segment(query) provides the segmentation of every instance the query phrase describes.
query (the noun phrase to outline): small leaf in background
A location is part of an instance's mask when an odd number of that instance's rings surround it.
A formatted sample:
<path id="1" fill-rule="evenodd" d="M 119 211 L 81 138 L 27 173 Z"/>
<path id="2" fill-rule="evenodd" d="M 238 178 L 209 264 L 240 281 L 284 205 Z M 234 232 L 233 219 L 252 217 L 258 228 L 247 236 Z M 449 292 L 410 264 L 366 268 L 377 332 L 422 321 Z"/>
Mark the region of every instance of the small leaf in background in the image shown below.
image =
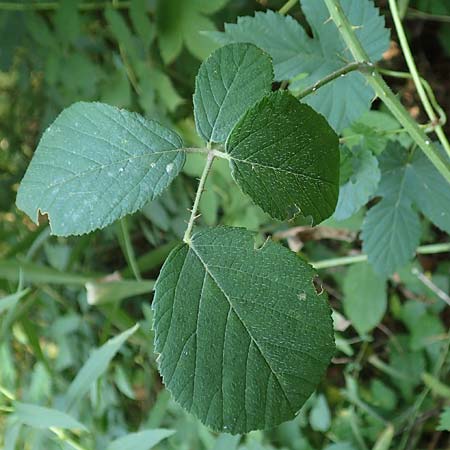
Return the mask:
<path id="1" fill-rule="evenodd" d="M 152 42 L 155 36 L 156 32 L 156 27 L 151 21 L 148 14 L 148 0 L 131 0 L 129 11 L 130 18 L 134 29 L 141 39 L 147 49 Z"/>
<path id="2" fill-rule="evenodd" d="M 199 134 L 208 142 L 225 142 L 229 134 L 234 126 L 247 109 L 258 101 L 266 94 L 270 92 L 273 79 L 273 72 L 271 58 L 252 44 L 230 44 L 215 51 L 201 65 L 196 80 L 196 85 L 193 99 L 194 103 L 194 113 L 196 125 Z"/>
<path id="3" fill-rule="evenodd" d="M 179 150 L 183 143 L 177 134 L 154 121 L 149 121 L 137 114 L 115 108 L 105 104 L 79 102 L 64 110 L 45 132 L 20 185 L 17 197 L 17 207 L 27 213 L 37 224 L 39 212 L 48 214 L 52 233 L 58 235 L 84 234 L 108 225 L 118 219 L 139 209 L 162 192 L 178 174 L 184 164 L 185 156 Z"/>
<path id="4" fill-rule="evenodd" d="M 189 51 L 196 57 L 201 60 L 207 57 L 217 46 L 213 43 L 211 39 L 202 34 L 203 31 L 211 31 L 216 30 L 216 26 L 207 16 L 218 11 L 226 4 L 228 0 L 193 0 L 180 2 L 179 0 L 158 0 L 156 19 L 158 30 L 158 40 L 159 46 L 163 60 L 167 64 L 171 63 L 180 54 L 184 43 Z"/>
<path id="5" fill-rule="evenodd" d="M 338 196 L 339 170 L 339 153 L 337 136 L 323 117 L 315 112 L 312 108 L 297 101 L 293 96 L 286 92 L 279 91 L 268 95 L 247 111 L 234 128 L 226 142 L 226 150 L 229 156 L 233 177 L 244 192 L 251 197 L 254 202 L 273 217 L 282 220 L 289 218 L 299 212 L 304 216 L 311 216 L 315 225 L 331 215 L 334 211 Z"/>
<path id="6" fill-rule="evenodd" d="M 47 408 L 32 404 L 18 402 L 14 402 L 14 413 L 20 421 L 22 423 L 31 427 L 41 429 L 48 429 L 52 427 L 64 429 L 79 430 L 86 430 L 85 426 L 67 414 L 58 410 Z"/>
<path id="7" fill-rule="evenodd" d="M 339 442 L 341 443 L 337 443 L 329 445 L 324 448 L 324 450 L 358 450 L 349 442 Z"/>
<path id="8" fill-rule="evenodd" d="M 439 419 L 439 423 L 437 429 L 439 431 L 450 431 L 450 406 L 447 406 L 441 413 Z"/>
<path id="9" fill-rule="evenodd" d="M 345 277 L 343 285 L 343 292 L 344 294 L 343 305 L 345 313 L 359 334 L 363 335 L 374 328 L 380 322 L 386 311 L 387 303 L 387 290 L 386 279 L 375 273 L 369 264 L 365 263 L 359 263 L 351 266 L 348 270 Z"/>
<path id="10" fill-rule="evenodd" d="M 140 327 L 137 323 L 135 326 L 108 341 L 101 347 L 93 351 L 91 355 L 72 382 L 67 391 L 65 398 L 66 410 L 70 410 L 90 389 L 93 384 L 107 369 L 111 361 L 128 338 Z"/>
<path id="11" fill-rule="evenodd" d="M 326 398 L 323 394 L 318 395 L 312 408 L 310 412 L 309 417 L 310 424 L 313 430 L 318 431 L 324 432 L 328 430 L 331 424 L 331 416 L 328 404 Z"/>
<path id="12" fill-rule="evenodd" d="M 425 384 L 434 394 L 444 398 L 450 399 L 450 387 L 442 382 L 434 376 L 428 373 L 423 373 L 422 378 Z"/>
<path id="13" fill-rule="evenodd" d="M 341 147 L 341 173 L 342 171 L 342 160 L 350 166 L 350 177 L 340 186 L 338 203 L 332 217 L 338 221 L 342 221 L 350 217 L 366 204 L 376 191 L 380 178 L 380 172 L 378 166 L 378 160 L 369 150 L 358 146 L 350 149 L 347 147 Z"/>
<path id="14" fill-rule="evenodd" d="M 169 437 L 176 432 L 172 430 L 162 429 L 151 429 L 129 434 L 118 439 L 112 442 L 108 445 L 107 450 L 150 450 L 163 440 Z"/>
<path id="15" fill-rule="evenodd" d="M 394 390 L 385 385 L 381 380 L 377 379 L 373 379 L 370 385 L 370 389 L 372 397 L 372 403 L 377 406 L 385 410 L 390 411 L 395 409 L 397 405 L 397 397 Z"/>
<path id="16" fill-rule="evenodd" d="M 4 312 L 5 312 L 15 307 L 19 301 L 21 299 L 31 291 L 28 289 L 24 289 L 18 292 L 7 296 L 0 299 L 0 315 Z"/>
<path id="17" fill-rule="evenodd" d="M 159 368 L 166 386 L 176 401 L 211 428 L 233 434 L 274 426 L 293 417 L 317 386 L 334 352 L 334 345 L 331 314 L 326 297 L 318 295 L 313 285 L 314 270 L 294 254 L 279 244 L 269 241 L 260 249 L 255 249 L 254 233 L 236 228 L 220 227 L 199 232 L 193 236 L 190 245 L 183 244 L 172 251 L 161 272 L 155 288 L 154 310 L 155 344 L 159 357 Z"/>
<path id="18" fill-rule="evenodd" d="M 225 24 L 225 31 L 207 33 L 221 44 L 236 42 L 250 42 L 268 52 L 273 57 L 276 81 L 291 80 L 290 89 L 301 90 L 312 85 L 318 80 L 340 68 L 353 59 L 334 22 L 329 20 L 329 13 L 324 1 L 310 0 L 301 0 L 302 10 L 313 32 L 313 38 L 310 38 L 301 25 L 290 16 L 282 16 L 272 11 L 257 12 L 254 17 L 239 17 L 236 24 Z M 335 80 L 306 97 L 304 101 L 326 117 L 335 130 L 340 131 L 369 110 L 374 94 L 362 75 L 354 72 Z M 372 1 L 349 0 L 342 3 L 342 7 L 350 22 L 355 28 L 355 32 L 373 63 L 380 60 L 384 51 L 389 48 L 389 32 L 384 25 L 384 20 Z"/>
<path id="19" fill-rule="evenodd" d="M 378 438 L 373 448 L 373 450 L 388 450 L 391 448 L 391 444 L 394 436 L 394 431 L 395 431 L 393 426 L 389 424 L 383 431 Z"/>

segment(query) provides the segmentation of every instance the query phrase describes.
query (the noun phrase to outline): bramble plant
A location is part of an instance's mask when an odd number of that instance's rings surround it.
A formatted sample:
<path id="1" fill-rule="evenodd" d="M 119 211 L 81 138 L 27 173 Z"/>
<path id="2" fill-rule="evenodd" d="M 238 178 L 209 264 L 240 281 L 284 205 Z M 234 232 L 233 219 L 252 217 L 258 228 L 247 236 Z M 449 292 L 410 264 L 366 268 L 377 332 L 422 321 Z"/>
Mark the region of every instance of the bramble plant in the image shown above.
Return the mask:
<path id="1" fill-rule="evenodd" d="M 399 35 L 411 73 L 431 122 L 431 130 L 416 124 L 383 79 L 376 65 L 389 46 L 389 32 L 371 0 L 301 0 L 302 9 L 314 36 L 310 37 L 298 22 L 286 14 L 294 2 L 288 2 L 280 12 L 257 12 L 254 17 L 240 17 L 236 24 L 225 24 L 225 31 L 206 33 L 223 46 L 214 51 L 201 65 L 196 78 L 193 105 L 197 134 L 206 143 L 201 147 L 186 147 L 177 133 L 155 121 L 103 103 L 77 102 L 61 113 L 43 135 L 19 188 L 16 205 L 38 224 L 40 214 L 47 214 L 52 234 L 59 236 L 80 235 L 100 229 L 141 209 L 167 189 L 183 168 L 187 153 L 201 153 L 206 158 L 182 241 L 166 259 L 157 281 L 152 306 L 158 364 L 164 383 L 176 401 L 212 429 L 234 434 L 269 428 L 293 418 L 318 386 L 335 351 L 331 312 L 326 293 L 314 287 L 315 269 L 277 241 L 257 242 L 253 233 L 243 228 L 224 226 L 194 229 L 208 175 L 216 159 L 227 160 L 233 179 L 242 191 L 275 220 L 288 220 L 300 216 L 313 226 L 333 216 L 336 221 L 349 218 L 376 196 L 381 200 L 367 211 L 362 228 L 363 249 L 369 264 L 355 266 L 344 286 L 350 300 L 344 307 L 361 335 L 376 326 L 387 305 L 384 284 L 388 276 L 411 260 L 419 247 L 421 226 L 417 209 L 442 230 L 450 233 L 450 146 L 442 130 L 442 124 L 419 77 L 403 34 Z M 391 131 L 401 127 L 399 140 L 387 142 L 369 122 L 358 122 L 377 96 L 396 119 Z M 371 317 L 357 309 L 361 291 L 355 291 L 355 278 L 374 288 L 380 300 Z M 390 1 L 397 30 L 402 30 L 398 22 L 395 0 Z M 433 144 L 425 131 L 435 131 L 439 142 Z"/>

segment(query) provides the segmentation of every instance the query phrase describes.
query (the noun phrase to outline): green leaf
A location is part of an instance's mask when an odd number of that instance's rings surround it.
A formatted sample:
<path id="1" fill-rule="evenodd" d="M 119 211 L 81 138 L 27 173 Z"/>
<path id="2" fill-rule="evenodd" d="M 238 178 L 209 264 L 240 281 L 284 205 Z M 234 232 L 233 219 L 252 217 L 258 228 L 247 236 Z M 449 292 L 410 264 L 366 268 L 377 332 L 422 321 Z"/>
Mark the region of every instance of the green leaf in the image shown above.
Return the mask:
<path id="1" fill-rule="evenodd" d="M 381 320 L 386 310 L 387 304 L 387 299 L 386 280 L 374 272 L 370 265 L 366 263 L 359 263 L 350 267 L 344 280 L 343 287 L 344 299 L 343 303 L 344 311 L 360 335 L 364 334 L 373 329 Z"/>
<path id="2" fill-rule="evenodd" d="M 118 439 L 112 442 L 108 445 L 107 450 L 149 450 L 156 446 L 157 444 L 175 433 L 175 431 L 166 429 L 152 429 L 129 434 Z"/>
<path id="3" fill-rule="evenodd" d="M 273 57 L 276 80 L 292 80 L 290 88 L 294 90 L 302 90 L 325 76 L 342 67 L 353 58 L 333 21 L 329 19 L 329 12 L 323 0 L 301 0 L 301 7 L 313 32 L 313 38 L 309 37 L 299 23 L 289 16 L 282 16 L 271 11 L 256 13 L 254 17 L 239 17 L 236 24 L 225 24 L 225 33 L 213 32 L 208 34 L 222 44 L 234 42 L 250 42 L 265 50 Z M 374 95 L 373 91 L 367 84 L 361 74 L 353 72 L 328 84 L 306 97 L 304 101 L 323 114 L 338 132 L 357 119 L 369 108 Z M 383 52 L 389 48 L 389 32 L 384 26 L 384 18 L 380 16 L 372 1 L 366 0 L 348 0 L 341 2 L 344 12 L 355 29 L 356 34 L 373 62 L 380 60 Z"/>
<path id="4" fill-rule="evenodd" d="M 422 152 L 417 151 L 412 154 L 398 144 L 390 143 L 386 149 L 380 157 L 380 166 L 382 177 L 377 194 L 383 197 L 379 203 L 369 210 L 362 228 L 363 249 L 368 255 L 368 259 L 376 271 L 381 274 L 389 275 L 406 264 L 413 256 L 420 241 L 421 229 L 419 216 L 412 206 L 416 205 L 432 222 L 446 232 L 450 232 L 450 191 L 448 184 Z"/>
<path id="5" fill-rule="evenodd" d="M 4 312 L 14 308 L 19 301 L 21 299 L 27 294 L 30 292 L 30 289 L 23 289 L 23 290 L 7 296 L 0 299 L 0 315 Z"/>
<path id="6" fill-rule="evenodd" d="M 14 402 L 14 413 L 23 424 L 39 429 L 47 429 L 53 427 L 64 429 L 71 429 L 86 430 L 85 426 L 67 414 L 58 410 L 47 408 L 32 404 L 18 402 Z"/>
<path id="7" fill-rule="evenodd" d="M 226 4 L 227 0 L 220 0 L 208 1 L 200 0 L 179 2 L 179 0 L 158 0 L 156 19 L 158 28 L 158 35 L 159 46 L 163 60 L 167 64 L 171 63 L 180 53 L 184 44 L 193 55 L 200 59 L 206 58 L 217 46 L 207 37 L 202 34 L 203 31 L 212 31 L 216 29 L 214 23 L 204 15 L 215 12 L 221 8 Z"/>
<path id="8" fill-rule="evenodd" d="M 305 216 L 311 216 L 314 223 L 321 222 L 333 213 L 337 202 L 339 177 L 339 159 L 338 138 L 325 119 L 310 107 L 299 102 L 291 95 L 283 90 L 268 95 L 247 111 L 232 131 L 226 143 L 226 150 L 229 156 L 233 176 L 243 191 L 251 197 L 255 203 L 272 216 L 282 220 L 290 217 L 299 211 Z"/>
<path id="9" fill-rule="evenodd" d="M 17 206 L 26 213 L 38 224 L 38 213 L 48 214 L 53 234 L 62 236 L 87 233 L 106 226 L 118 219 L 140 209 L 164 190 L 181 170 L 185 159 L 184 153 L 179 151 L 183 143 L 177 134 L 154 121 L 148 121 L 140 115 L 99 103 L 89 103 L 79 102 L 64 110 L 45 132 L 21 183 L 17 198 Z"/>
<path id="10" fill-rule="evenodd" d="M 334 345 L 331 314 L 326 298 L 317 294 L 313 285 L 314 270 L 294 254 L 279 244 L 269 241 L 260 249 L 255 249 L 254 233 L 238 228 L 220 227 L 199 232 L 193 236 L 190 245 L 183 244 L 175 248 L 164 265 L 156 285 L 154 303 L 155 350 L 159 353 L 159 368 L 166 386 L 177 402 L 214 430 L 236 433 L 244 433 L 254 429 L 269 428 L 293 417 L 312 393 L 321 379 L 334 351 Z"/>
<path id="11" fill-rule="evenodd" d="M 317 398 L 314 405 L 311 410 L 309 417 L 309 422 L 312 429 L 316 431 L 320 431 L 324 432 L 328 430 L 331 424 L 331 417 L 329 407 L 326 399 L 324 395 L 320 394 Z"/>
<path id="12" fill-rule="evenodd" d="M 339 221 L 345 220 L 357 212 L 360 208 L 366 204 L 376 191 L 380 178 L 380 172 L 378 166 L 378 160 L 374 157 L 370 151 L 362 147 L 354 147 L 350 149 L 344 146 L 341 150 L 341 173 L 342 169 L 343 160 L 350 165 L 351 174 L 348 180 L 340 186 L 338 203 L 334 213 L 333 218 Z"/>
<path id="13" fill-rule="evenodd" d="M 121 300 L 138 295 L 150 293 L 153 291 L 154 284 L 153 280 L 138 281 L 134 280 L 110 280 L 104 279 L 102 280 L 90 281 L 86 283 L 87 298 L 88 304 L 95 305 L 109 303 L 119 303 Z"/>
<path id="14" fill-rule="evenodd" d="M 155 36 L 156 26 L 154 26 L 150 19 L 148 15 L 148 0 L 131 0 L 129 11 L 130 18 L 134 29 L 139 36 L 142 40 L 146 48 L 148 48 L 152 42 Z"/>
<path id="15" fill-rule="evenodd" d="M 442 431 L 450 431 L 450 406 L 447 406 L 441 413 L 439 419 L 439 424 L 437 428 L 437 430 Z"/>
<path id="16" fill-rule="evenodd" d="M 225 142 L 230 132 L 236 123 L 246 110 L 271 91 L 273 76 L 272 64 L 269 56 L 251 44 L 231 44 L 214 51 L 209 58 L 202 63 L 197 76 L 194 97 L 194 114 L 198 133 L 207 141 L 214 142 Z"/>
<path id="17" fill-rule="evenodd" d="M 137 323 L 135 326 L 108 341 L 101 347 L 93 351 L 91 355 L 79 372 L 69 387 L 65 397 L 66 406 L 66 410 L 70 410 L 89 390 L 91 386 L 107 369 L 109 364 L 119 350 L 128 338 L 140 327 Z"/>

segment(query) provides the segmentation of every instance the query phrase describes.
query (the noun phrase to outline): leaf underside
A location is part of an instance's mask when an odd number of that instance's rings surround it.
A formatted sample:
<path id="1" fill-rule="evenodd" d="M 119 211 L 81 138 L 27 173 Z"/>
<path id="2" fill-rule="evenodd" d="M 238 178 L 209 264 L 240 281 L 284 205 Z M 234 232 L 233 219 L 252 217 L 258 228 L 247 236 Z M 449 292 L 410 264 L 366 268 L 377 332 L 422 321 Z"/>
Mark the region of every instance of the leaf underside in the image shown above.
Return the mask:
<path id="1" fill-rule="evenodd" d="M 79 102 L 64 110 L 45 132 L 22 181 L 17 195 L 17 207 L 27 213 L 37 224 L 39 212 L 48 214 L 52 233 L 61 236 L 87 233 L 106 226 L 125 215 L 135 212 L 162 192 L 178 174 L 184 164 L 185 156 L 179 149 L 183 147 L 181 139 L 177 134 L 153 121 L 146 120 L 142 116 L 104 104 Z"/>
<path id="2" fill-rule="evenodd" d="M 317 295 L 312 282 L 315 270 L 281 245 L 269 241 L 260 249 L 254 249 L 254 234 L 243 229 L 220 227 L 199 232 L 193 236 L 190 246 L 184 244 L 173 250 L 162 270 L 155 289 L 154 309 L 155 349 L 159 354 L 159 367 L 165 384 L 177 402 L 214 430 L 236 433 L 271 427 L 292 418 L 312 393 L 321 379 L 334 351 L 332 323 L 326 297 Z"/>
<path id="3" fill-rule="evenodd" d="M 226 150 L 230 157 L 230 162 L 233 177 L 244 192 L 252 198 L 254 202 L 273 217 L 282 220 L 290 218 L 300 211 L 303 216 L 311 216 L 314 223 L 322 222 L 333 213 L 338 199 L 339 181 L 339 159 L 338 138 L 324 118 L 310 107 L 299 102 L 290 94 L 284 91 L 278 91 L 268 95 L 247 111 L 232 131 L 226 143 Z"/>
<path id="4" fill-rule="evenodd" d="M 351 175 L 348 180 L 340 186 L 338 203 L 335 211 L 333 215 L 334 219 L 341 221 L 350 217 L 366 204 L 376 191 L 380 178 L 380 171 L 378 167 L 378 161 L 371 151 L 359 146 L 351 149 L 344 147 L 341 150 L 341 172 L 342 170 L 342 160 L 348 160 Z"/>
<path id="5" fill-rule="evenodd" d="M 413 207 L 417 208 L 437 226 L 445 232 L 450 233 L 450 191 L 447 183 L 422 152 L 417 151 L 412 154 L 397 143 L 390 143 L 380 158 L 380 167 L 382 175 L 378 193 L 383 199 L 368 211 L 362 227 L 363 250 L 368 254 L 368 260 L 379 274 L 389 275 L 406 264 L 413 256 L 420 241 L 421 231 L 420 219 L 417 211 Z"/>
<path id="6" fill-rule="evenodd" d="M 193 99 L 195 120 L 198 133 L 207 141 L 221 143 L 225 141 L 233 127 L 246 110 L 263 97 L 266 93 L 270 92 L 273 79 L 273 69 L 270 57 L 252 44 L 230 44 L 215 51 L 201 66 L 197 75 L 195 91 Z"/>

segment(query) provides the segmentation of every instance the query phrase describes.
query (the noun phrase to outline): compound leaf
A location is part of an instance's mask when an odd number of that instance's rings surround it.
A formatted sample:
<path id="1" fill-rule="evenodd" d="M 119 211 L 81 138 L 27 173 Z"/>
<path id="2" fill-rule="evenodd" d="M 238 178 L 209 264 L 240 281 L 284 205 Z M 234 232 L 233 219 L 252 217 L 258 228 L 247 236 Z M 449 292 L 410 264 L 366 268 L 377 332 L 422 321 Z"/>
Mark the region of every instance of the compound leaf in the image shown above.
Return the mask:
<path id="1" fill-rule="evenodd" d="M 239 17 L 237 24 L 226 24 L 224 33 L 214 32 L 208 33 L 219 43 L 241 42 L 251 42 L 268 52 L 273 57 L 276 80 L 291 80 L 290 89 L 301 90 L 343 66 L 353 59 L 334 22 L 329 19 L 329 12 L 323 0 L 302 0 L 301 3 L 304 14 L 313 31 L 313 38 L 309 37 L 299 23 L 289 16 L 282 16 L 271 11 L 256 13 L 254 17 Z M 337 131 L 342 130 L 369 109 L 374 93 L 359 73 L 353 72 L 330 83 L 303 99 L 315 109 L 323 114 Z M 380 16 L 372 1 L 366 0 L 345 0 L 340 2 L 344 11 L 366 51 L 373 62 L 378 61 L 389 46 L 389 32 L 384 25 L 384 18 Z"/>
<path id="2" fill-rule="evenodd" d="M 39 211 L 48 214 L 53 234 L 62 236 L 87 233 L 106 226 L 118 219 L 139 209 L 162 192 L 178 174 L 184 164 L 185 156 L 181 151 L 182 141 L 177 134 L 154 121 L 148 121 L 139 115 L 104 104 L 79 102 L 65 109 L 45 132 L 22 181 L 17 195 L 17 207 L 27 213 L 37 224 Z"/>
<path id="3" fill-rule="evenodd" d="M 196 80 L 196 86 L 194 96 L 194 114 L 198 132 L 205 140 L 213 142 L 224 142 L 235 124 L 248 108 L 258 101 L 266 94 L 271 91 L 271 86 L 273 79 L 273 71 L 271 59 L 268 55 L 251 44 L 230 44 L 217 50 L 201 65 Z"/>
<path id="4" fill-rule="evenodd" d="M 364 334 L 373 329 L 381 320 L 386 310 L 387 304 L 387 299 L 386 280 L 382 277 L 373 271 L 370 265 L 366 263 L 361 263 L 351 266 L 347 272 L 343 285 L 344 298 L 343 303 L 344 311 L 352 323 L 355 328 L 360 334 Z"/>
<path id="5" fill-rule="evenodd" d="M 320 223 L 334 212 L 338 196 L 339 174 L 339 159 L 338 138 L 324 118 L 310 107 L 299 102 L 287 92 L 279 91 L 268 95 L 247 111 L 232 131 L 226 143 L 226 150 L 229 156 L 233 176 L 243 191 L 251 197 L 255 203 L 272 216 L 282 220 L 290 217 L 299 211 L 305 216 L 311 216 L 314 223 Z"/>
<path id="6" fill-rule="evenodd" d="M 333 331 L 329 307 L 325 296 L 318 295 L 313 285 L 314 270 L 294 254 L 279 244 L 269 241 L 260 249 L 255 249 L 253 233 L 239 228 L 220 227 L 199 232 L 193 236 L 189 245 L 185 244 L 175 248 L 164 265 L 156 285 L 154 304 L 155 349 L 159 354 L 159 368 L 166 386 L 178 402 L 212 429 L 234 433 L 244 433 L 251 430 L 272 427 L 286 420 L 292 419 L 314 390 L 324 373 L 334 351 Z"/>
<path id="7" fill-rule="evenodd" d="M 388 275 L 405 265 L 412 258 L 420 240 L 421 228 L 418 214 L 413 208 L 413 204 L 419 209 L 437 226 L 446 232 L 450 232 L 450 192 L 448 184 L 422 152 L 417 151 L 412 154 L 398 144 L 391 142 L 380 157 L 380 165 L 382 176 L 378 192 L 383 198 L 379 203 L 369 210 L 362 227 L 363 250 L 368 254 L 368 260 L 378 273 Z"/>
<path id="8" fill-rule="evenodd" d="M 336 220 L 341 221 L 350 217 L 358 211 L 363 206 L 364 206 L 376 191 L 380 178 L 380 172 L 378 166 L 378 160 L 370 151 L 362 147 L 355 147 L 351 149 L 344 147 L 341 150 L 341 174 L 342 172 L 342 164 L 350 166 L 350 177 L 340 186 L 338 202 L 333 216 Z"/>

